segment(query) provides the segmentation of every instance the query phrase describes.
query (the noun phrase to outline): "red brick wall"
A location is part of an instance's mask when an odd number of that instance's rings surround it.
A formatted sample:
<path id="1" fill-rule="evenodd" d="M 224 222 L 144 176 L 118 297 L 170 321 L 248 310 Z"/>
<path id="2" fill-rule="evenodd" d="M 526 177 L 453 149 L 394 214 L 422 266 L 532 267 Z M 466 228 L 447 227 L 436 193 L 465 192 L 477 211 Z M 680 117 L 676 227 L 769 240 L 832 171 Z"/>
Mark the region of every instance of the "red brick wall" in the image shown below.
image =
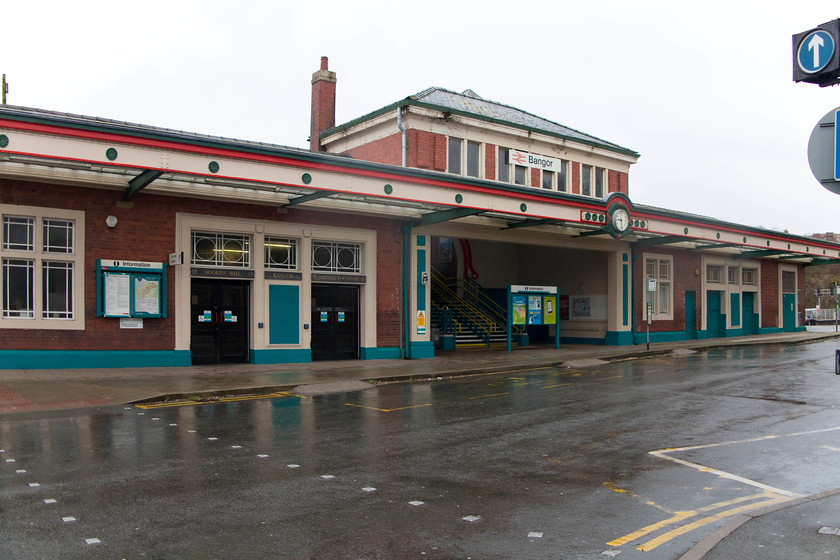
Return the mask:
<path id="1" fill-rule="evenodd" d="M 629 196 L 628 179 L 628 175 L 629 174 L 612 170 L 608 171 L 609 192 L 620 192 Z"/>
<path id="2" fill-rule="evenodd" d="M 652 255 L 668 255 L 673 256 L 673 278 L 672 282 L 673 300 L 673 320 L 666 321 L 660 320 L 654 320 L 650 327 L 651 332 L 669 332 L 685 330 L 685 292 L 692 291 L 696 292 L 695 301 L 695 328 L 700 331 L 702 306 L 701 299 L 701 257 L 699 253 L 684 251 L 677 251 L 660 248 L 646 252 Z M 644 270 L 644 259 L 642 251 L 638 251 L 633 256 L 638 258 L 635 263 L 636 309 L 636 332 L 642 332 L 646 331 L 645 314 L 645 296 L 647 288 Z"/>
<path id="3" fill-rule="evenodd" d="M 447 141 L 445 136 L 429 132 L 410 129 L 407 131 L 408 145 L 408 167 L 413 167 L 438 171 L 446 171 L 447 146 Z"/>
<path id="4" fill-rule="evenodd" d="M 406 163 L 407 167 L 440 171 L 446 171 L 447 147 L 447 139 L 445 135 L 412 129 L 406 131 Z M 345 154 L 360 160 L 393 165 L 402 165 L 402 144 L 401 133 L 392 135 L 349 150 Z M 484 178 L 488 180 L 496 180 L 497 154 L 497 146 L 493 144 L 484 144 Z M 629 195 L 628 174 L 608 169 L 608 192 L 620 192 Z M 581 163 L 570 161 L 568 170 L 571 175 L 571 193 L 580 194 Z M 541 174 L 539 169 L 534 168 L 530 170 L 530 186 L 541 188 Z"/>
<path id="5" fill-rule="evenodd" d="M 581 190 L 580 185 L 581 172 L 580 163 L 576 162 L 571 162 L 571 193 L 576 194 L 580 194 Z"/>
<path id="6" fill-rule="evenodd" d="M 492 144 L 485 144 L 484 148 L 485 154 L 485 179 L 490 180 L 495 180 L 496 178 L 497 147 Z"/>
<path id="7" fill-rule="evenodd" d="M 797 288 L 799 296 L 797 299 L 797 304 L 798 318 L 800 325 L 804 325 L 805 317 L 805 310 L 806 306 L 804 294 L 805 294 L 805 266 L 800 264 L 801 265 L 797 265 Z"/>
<path id="8" fill-rule="evenodd" d="M 119 208 L 116 204 L 121 198 L 122 192 L 0 179 L 0 203 L 60 208 L 85 211 L 85 268 L 84 309 L 75 311 L 85 314 L 85 331 L 0 329 L 0 349 L 147 350 L 173 350 L 175 343 L 175 274 L 168 274 L 167 318 L 145 320 L 143 330 L 120 329 L 117 320 L 96 317 L 96 260 L 129 258 L 141 261 L 167 262 L 169 254 L 175 251 L 175 216 L 177 212 L 253 219 L 368 229 L 377 231 L 377 283 L 375 290 L 377 301 L 377 345 L 381 347 L 399 346 L 400 260 L 400 242 L 394 236 L 393 221 L 350 214 L 335 214 L 290 208 L 287 214 L 279 215 L 274 207 L 159 196 L 142 193 L 135 198 L 133 208 Z M 107 215 L 116 215 L 119 224 L 112 230 L 105 225 Z"/>
<path id="9" fill-rule="evenodd" d="M 402 141 L 401 132 L 393 135 L 374 141 L 352 149 L 345 152 L 345 154 L 359 160 L 387 164 L 399 166 L 402 165 Z"/>
<path id="10" fill-rule="evenodd" d="M 779 299 L 780 289 L 779 280 L 778 263 L 772 261 L 762 260 L 760 269 L 761 285 L 760 289 L 761 297 L 761 327 L 781 327 L 779 311 Z"/>
<path id="11" fill-rule="evenodd" d="M 327 129 L 335 126 L 335 111 L 336 89 L 336 81 L 319 80 L 312 84 L 311 109 L 310 136 L 310 149 L 314 151 L 321 151 L 318 134 Z"/>

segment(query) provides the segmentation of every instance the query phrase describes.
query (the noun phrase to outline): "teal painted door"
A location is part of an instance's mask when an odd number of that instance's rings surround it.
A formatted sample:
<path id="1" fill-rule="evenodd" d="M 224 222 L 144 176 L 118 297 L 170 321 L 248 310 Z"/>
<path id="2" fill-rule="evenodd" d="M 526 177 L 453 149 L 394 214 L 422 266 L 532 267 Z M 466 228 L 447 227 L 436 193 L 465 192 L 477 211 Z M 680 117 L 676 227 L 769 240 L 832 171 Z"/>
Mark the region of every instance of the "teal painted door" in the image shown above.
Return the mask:
<path id="1" fill-rule="evenodd" d="M 754 298 L 755 294 L 752 292 L 742 292 L 742 320 L 743 334 L 746 335 L 757 334 L 757 327 L 754 306 Z"/>
<path id="2" fill-rule="evenodd" d="M 707 291 L 707 303 L 706 307 L 707 315 L 706 326 L 707 338 L 714 338 L 723 336 L 721 325 L 721 291 L 710 291 Z"/>
<path id="3" fill-rule="evenodd" d="M 692 291 L 687 291 L 685 294 L 685 331 L 687 339 L 694 339 L 697 337 L 696 328 L 696 293 Z"/>
<path id="4" fill-rule="evenodd" d="M 795 330 L 796 326 L 796 313 L 795 306 L 796 298 L 794 293 L 783 293 L 783 330 L 787 332 L 791 332 Z"/>

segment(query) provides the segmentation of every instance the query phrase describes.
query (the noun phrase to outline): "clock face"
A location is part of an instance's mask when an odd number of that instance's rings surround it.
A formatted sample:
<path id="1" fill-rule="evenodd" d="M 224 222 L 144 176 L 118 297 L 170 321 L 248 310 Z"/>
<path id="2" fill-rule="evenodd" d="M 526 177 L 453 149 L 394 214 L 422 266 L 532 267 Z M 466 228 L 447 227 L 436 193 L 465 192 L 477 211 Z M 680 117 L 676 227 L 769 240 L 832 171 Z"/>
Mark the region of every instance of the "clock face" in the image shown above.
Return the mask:
<path id="1" fill-rule="evenodd" d="M 617 232 L 622 232 L 626 231 L 629 225 L 629 215 L 627 211 L 623 208 L 619 208 L 614 211 L 612 215 L 612 223 Z"/>

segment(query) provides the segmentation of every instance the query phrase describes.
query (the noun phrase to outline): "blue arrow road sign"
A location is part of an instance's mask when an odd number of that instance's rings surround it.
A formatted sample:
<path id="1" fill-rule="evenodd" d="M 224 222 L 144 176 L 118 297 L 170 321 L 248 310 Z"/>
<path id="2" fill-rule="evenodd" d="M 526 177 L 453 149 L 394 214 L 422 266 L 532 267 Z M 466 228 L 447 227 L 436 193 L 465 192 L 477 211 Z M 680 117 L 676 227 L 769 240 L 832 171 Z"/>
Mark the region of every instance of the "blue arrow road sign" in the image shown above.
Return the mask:
<path id="1" fill-rule="evenodd" d="M 831 60 L 835 50 L 835 43 L 831 34 L 823 30 L 819 29 L 811 32 L 802 40 L 798 48 L 797 55 L 797 63 L 802 71 L 809 74 L 817 73 L 827 66 Z"/>

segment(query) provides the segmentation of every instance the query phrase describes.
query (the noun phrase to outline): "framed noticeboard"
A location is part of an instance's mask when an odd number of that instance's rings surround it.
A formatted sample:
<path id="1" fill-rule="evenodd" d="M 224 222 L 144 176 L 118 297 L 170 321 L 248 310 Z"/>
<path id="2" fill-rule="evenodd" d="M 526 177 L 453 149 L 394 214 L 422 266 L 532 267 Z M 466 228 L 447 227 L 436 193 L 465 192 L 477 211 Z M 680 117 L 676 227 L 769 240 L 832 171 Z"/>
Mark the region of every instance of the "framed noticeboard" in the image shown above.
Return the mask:
<path id="1" fill-rule="evenodd" d="M 508 317 L 507 326 L 507 350 L 511 352 L 511 341 L 515 326 L 520 337 L 520 344 L 522 344 L 522 337 L 528 337 L 526 328 L 534 326 L 554 326 L 555 348 L 559 348 L 559 321 L 565 313 L 568 319 L 568 301 L 567 296 L 560 296 L 558 287 L 552 286 L 509 285 L 507 291 L 507 313 Z"/>
<path id="2" fill-rule="evenodd" d="M 120 318 L 166 318 L 166 263 L 153 263 L 140 261 L 118 260 L 97 260 L 97 316 Z"/>

